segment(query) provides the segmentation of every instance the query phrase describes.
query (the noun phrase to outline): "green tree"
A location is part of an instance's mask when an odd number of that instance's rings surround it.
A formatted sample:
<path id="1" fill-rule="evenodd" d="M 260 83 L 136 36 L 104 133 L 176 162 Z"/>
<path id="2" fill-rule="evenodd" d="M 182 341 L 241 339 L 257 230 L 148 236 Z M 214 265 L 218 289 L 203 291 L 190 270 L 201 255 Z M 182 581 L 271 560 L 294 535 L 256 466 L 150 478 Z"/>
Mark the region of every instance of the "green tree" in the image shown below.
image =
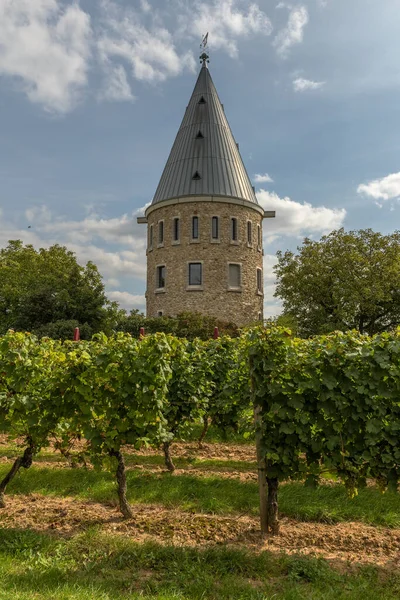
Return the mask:
<path id="1" fill-rule="evenodd" d="M 299 334 L 303 336 L 325 333 L 336 330 L 348 330 L 355 329 L 363 333 L 373 334 L 392 329 L 400 323 L 400 231 L 385 236 L 370 229 L 346 232 L 341 229 L 322 237 L 321 241 L 314 241 L 306 238 L 296 254 L 292 252 L 277 252 L 278 262 L 275 268 L 277 279 L 276 296 L 283 300 L 284 315 L 293 320 L 297 325 Z"/>
<path id="2" fill-rule="evenodd" d="M 44 335 L 63 337 L 73 331 L 73 325 L 85 326 L 87 337 L 102 329 L 107 329 L 111 313 L 116 310 L 115 306 L 107 301 L 101 276 L 93 263 L 89 262 L 84 267 L 78 264 L 75 254 L 62 246 L 54 245 L 47 249 L 41 248 L 36 251 L 32 245 L 24 245 L 20 240 L 9 242 L 8 246 L 0 251 L 0 334 L 10 329 L 32 331 Z"/>
<path id="3" fill-rule="evenodd" d="M 214 328 L 218 327 L 220 335 L 228 335 L 235 337 L 239 335 L 238 327 L 234 323 L 222 321 L 212 317 L 198 313 L 185 312 L 181 313 L 175 317 L 146 317 L 136 309 L 133 309 L 128 316 L 124 311 L 120 311 L 116 319 L 115 330 L 129 333 L 134 337 L 138 336 L 141 327 L 144 327 L 146 334 L 161 332 L 167 333 L 190 340 L 198 338 L 205 340 L 213 338 Z"/>

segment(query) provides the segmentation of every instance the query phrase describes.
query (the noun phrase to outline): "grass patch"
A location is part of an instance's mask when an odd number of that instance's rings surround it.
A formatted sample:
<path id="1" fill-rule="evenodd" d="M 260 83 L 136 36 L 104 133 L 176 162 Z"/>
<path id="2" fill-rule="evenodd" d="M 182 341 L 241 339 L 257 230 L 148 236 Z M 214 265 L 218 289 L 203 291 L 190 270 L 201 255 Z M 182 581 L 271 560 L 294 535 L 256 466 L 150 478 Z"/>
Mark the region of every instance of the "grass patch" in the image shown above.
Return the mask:
<path id="1" fill-rule="evenodd" d="M 185 474 L 172 476 L 168 473 L 155 473 L 132 470 L 128 472 L 128 496 L 131 503 L 150 504 L 159 504 L 170 508 L 175 507 L 188 511 L 221 514 L 232 514 L 245 513 L 256 516 L 258 512 L 258 495 L 256 483 L 213 477 L 198 477 Z M 321 486 L 316 489 L 305 488 L 302 483 L 291 483 L 281 486 L 279 494 L 280 514 L 300 520 L 333 523 L 344 521 L 359 521 L 370 524 L 391 527 L 400 527 L 400 494 L 389 493 L 383 494 L 373 488 L 362 489 L 354 499 L 349 499 L 343 486 Z M 35 466 L 26 471 L 21 471 L 8 488 L 8 492 L 23 494 L 36 493 L 55 496 L 71 496 L 116 505 L 117 501 L 113 473 L 81 469 L 57 469 Z M 0 470 L 0 479 L 7 471 L 10 465 L 1 465 Z"/>
<path id="2" fill-rule="evenodd" d="M 208 429 L 207 433 L 203 441 L 206 443 L 230 443 L 247 445 L 250 444 L 254 445 L 255 435 L 245 438 L 243 433 L 236 433 L 231 430 L 224 432 L 220 429 L 211 425 Z M 186 433 L 184 438 L 180 441 L 196 442 L 200 439 L 204 424 L 200 423 L 195 425 Z"/>
<path id="3" fill-rule="evenodd" d="M 180 469 L 190 468 L 213 471 L 237 471 L 244 472 L 256 470 L 256 462 L 235 460 L 213 459 L 207 459 L 197 458 L 195 455 L 186 457 L 174 456 L 174 450 L 172 445 L 171 453 L 175 466 Z M 130 467 L 140 465 L 152 467 L 153 466 L 165 467 L 165 462 L 164 457 L 161 453 L 157 455 L 125 454 L 124 457 L 126 466 Z M 34 463 L 48 462 L 61 463 L 69 464 L 67 459 L 57 452 L 51 451 L 42 451 L 38 454 L 34 456 Z M 22 455 L 24 448 L 11 444 L 9 445 L 0 447 L 0 458 L 6 457 L 13 460 Z M 77 453 L 72 452 L 71 458 L 76 457 Z"/>
<path id="4" fill-rule="evenodd" d="M 194 456 L 188 457 L 175 457 L 173 453 L 173 445 L 171 451 L 172 458 L 175 466 L 180 469 L 188 468 L 192 469 L 207 470 L 211 472 L 227 472 L 231 471 L 248 472 L 256 472 L 257 464 L 255 462 L 235 460 L 213 459 L 205 459 Z M 130 466 L 142 465 L 145 466 L 155 466 L 166 467 L 163 455 L 152 455 L 148 456 L 127 454 L 125 457 L 125 465 Z"/>
<path id="5" fill-rule="evenodd" d="M 398 574 L 386 573 L 372 567 L 356 569 L 350 574 L 339 574 L 324 560 L 297 556 L 287 557 L 273 555 L 267 552 L 255 553 L 221 547 L 211 547 L 205 550 L 149 544 L 142 545 L 123 538 L 102 535 L 94 528 L 86 533 L 67 540 L 24 530 L 6 530 L 2 532 L 2 543 L 0 547 L 0 599 L 36 600 L 122 600 L 126 598 L 148 600 L 296 600 L 364 600 L 369 597 L 378 600 L 396 600 L 400 594 L 400 578 Z"/>

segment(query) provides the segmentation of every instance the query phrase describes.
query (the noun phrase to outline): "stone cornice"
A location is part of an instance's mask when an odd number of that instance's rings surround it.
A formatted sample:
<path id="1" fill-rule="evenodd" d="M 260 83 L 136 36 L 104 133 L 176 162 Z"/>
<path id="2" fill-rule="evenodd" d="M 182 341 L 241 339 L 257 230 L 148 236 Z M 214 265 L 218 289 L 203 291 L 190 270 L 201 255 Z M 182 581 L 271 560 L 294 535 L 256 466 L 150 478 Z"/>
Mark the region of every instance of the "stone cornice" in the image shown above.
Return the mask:
<path id="1" fill-rule="evenodd" d="M 221 196 L 184 196 L 175 199 L 171 199 L 159 202 L 153 205 L 151 205 L 146 209 L 144 217 L 138 217 L 138 223 L 145 223 L 152 212 L 160 208 L 185 203 L 196 203 L 201 202 L 231 204 L 245 207 L 253 210 L 259 213 L 264 218 L 272 218 L 276 214 L 271 215 L 274 211 L 266 211 L 260 206 L 252 202 L 243 199 Z"/>

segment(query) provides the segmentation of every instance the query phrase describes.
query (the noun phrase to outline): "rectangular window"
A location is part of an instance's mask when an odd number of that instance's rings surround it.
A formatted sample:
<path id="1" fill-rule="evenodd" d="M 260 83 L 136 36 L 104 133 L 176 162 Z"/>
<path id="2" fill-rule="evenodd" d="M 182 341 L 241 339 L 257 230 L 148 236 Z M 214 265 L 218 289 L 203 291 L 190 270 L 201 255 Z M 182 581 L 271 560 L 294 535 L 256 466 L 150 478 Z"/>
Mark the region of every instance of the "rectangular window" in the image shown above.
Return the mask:
<path id="1" fill-rule="evenodd" d="M 215 239 L 219 239 L 219 218 L 215 216 L 213 217 L 212 218 L 212 239 L 217 240 Z"/>
<path id="2" fill-rule="evenodd" d="M 152 250 L 153 248 L 153 225 L 150 225 L 149 230 L 149 240 L 148 242 L 149 250 Z"/>
<path id="3" fill-rule="evenodd" d="M 257 269 L 257 291 L 262 293 L 263 289 L 262 282 L 262 269 L 258 268 Z"/>
<path id="4" fill-rule="evenodd" d="M 163 311 L 158 311 L 157 314 L 158 317 L 163 317 Z"/>
<path id="5" fill-rule="evenodd" d="M 250 246 L 252 243 L 252 223 L 251 221 L 247 221 L 247 242 Z"/>
<path id="6" fill-rule="evenodd" d="M 233 241 L 237 241 L 238 239 L 238 229 L 237 218 L 231 218 L 231 240 Z"/>
<path id="7" fill-rule="evenodd" d="M 257 240 L 258 248 L 261 249 L 261 241 L 262 243 L 261 236 L 261 228 L 259 224 L 257 227 Z"/>
<path id="8" fill-rule="evenodd" d="M 180 238 L 180 219 L 177 217 L 173 219 L 173 241 L 178 242 Z"/>
<path id="9" fill-rule="evenodd" d="M 197 216 L 193 216 L 192 219 L 192 239 L 196 239 L 196 241 L 199 237 L 199 219 Z"/>
<path id="10" fill-rule="evenodd" d="M 159 244 L 163 244 L 164 242 L 164 221 L 159 221 L 158 226 L 158 242 Z"/>
<path id="11" fill-rule="evenodd" d="M 229 287 L 232 288 L 239 289 L 241 286 L 241 265 L 239 264 L 234 264 L 230 263 L 229 266 Z"/>
<path id="12" fill-rule="evenodd" d="M 189 263 L 189 286 L 201 286 L 202 284 L 202 263 Z"/>
<path id="13" fill-rule="evenodd" d="M 156 277 L 157 278 L 156 285 L 157 288 L 160 289 L 164 288 L 165 286 L 166 269 L 165 265 L 160 265 L 162 266 L 157 266 L 157 270 Z"/>

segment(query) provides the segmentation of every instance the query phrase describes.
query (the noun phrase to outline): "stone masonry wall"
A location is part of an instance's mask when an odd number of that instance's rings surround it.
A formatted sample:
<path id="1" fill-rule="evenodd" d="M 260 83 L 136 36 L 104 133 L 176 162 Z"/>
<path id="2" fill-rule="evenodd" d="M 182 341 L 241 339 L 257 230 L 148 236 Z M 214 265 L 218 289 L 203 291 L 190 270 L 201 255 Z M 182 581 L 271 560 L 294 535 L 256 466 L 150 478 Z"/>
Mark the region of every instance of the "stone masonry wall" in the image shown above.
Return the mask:
<path id="1" fill-rule="evenodd" d="M 154 209 L 148 216 L 148 243 L 150 227 L 153 226 L 153 240 L 152 249 L 147 249 L 147 285 L 146 300 L 148 316 L 157 316 L 161 311 L 164 316 L 173 316 L 183 311 L 200 312 L 227 321 L 232 321 L 242 326 L 259 320 L 263 313 L 263 291 L 257 291 L 257 268 L 262 269 L 263 265 L 262 248 L 258 247 L 257 226 L 261 226 L 261 245 L 262 243 L 262 218 L 259 212 L 246 206 L 213 201 L 215 202 L 195 202 L 179 203 Z M 203 262 L 203 289 L 188 289 L 188 262 Z M 241 263 L 241 290 L 230 290 L 228 284 L 228 262 Z M 166 266 L 165 286 L 162 291 L 157 285 L 157 268 L 160 264 Z M 211 240 L 211 221 L 213 216 L 219 217 L 219 242 Z M 199 216 L 199 241 L 191 240 L 192 216 Z M 236 217 L 238 225 L 238 242 L 231 242 L 231 217 Z M 179 217 L 180 238 L 179 243 L 173 242 L 173 223 L 175 217 Z M 164 219 L 164 243 L 160 248 L 158 242 L 158 222 Z M 247 220 L 252 221 L 252 243 L 248 245 L 247 228 Z M 261 288 L 263 290 L 263 277 Z"/>

